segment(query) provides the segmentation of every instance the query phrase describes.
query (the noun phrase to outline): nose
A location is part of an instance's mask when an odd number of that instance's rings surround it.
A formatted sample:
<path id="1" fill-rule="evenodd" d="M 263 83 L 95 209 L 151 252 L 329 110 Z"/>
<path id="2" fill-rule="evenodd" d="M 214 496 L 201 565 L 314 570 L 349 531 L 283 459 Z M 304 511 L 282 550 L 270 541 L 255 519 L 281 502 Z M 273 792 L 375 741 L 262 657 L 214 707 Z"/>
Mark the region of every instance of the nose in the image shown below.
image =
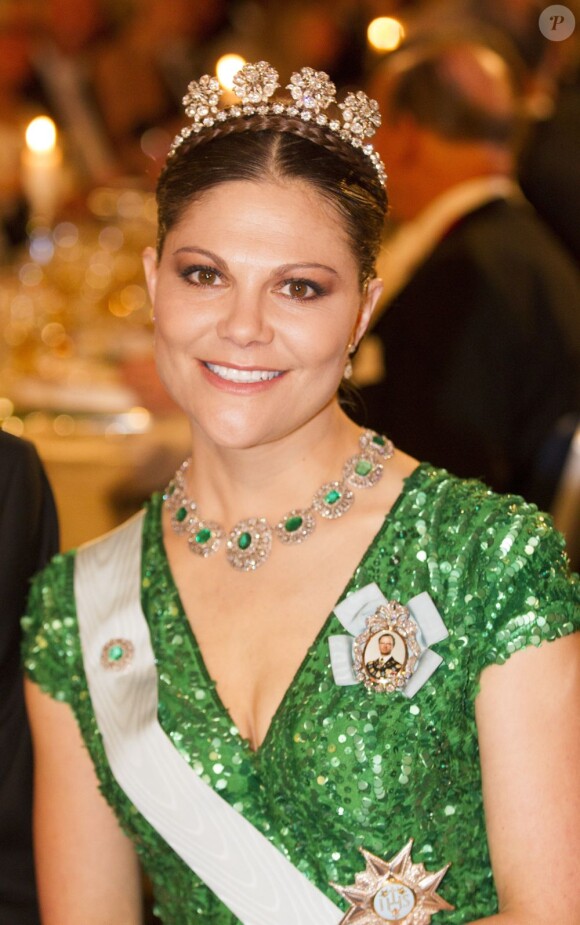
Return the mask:
<path id="1" fill-rule="evenodd" d="M 231 294 L 217 323 L 216 328 L 218 334 L 221 338 L 232 342 L 239 346 L 245 347 L 255 343 L 266 344 L 272 340 L 273 332 L 263 300 L 258 292 L 252 291 L 243 292 L 239 291 Z"/>

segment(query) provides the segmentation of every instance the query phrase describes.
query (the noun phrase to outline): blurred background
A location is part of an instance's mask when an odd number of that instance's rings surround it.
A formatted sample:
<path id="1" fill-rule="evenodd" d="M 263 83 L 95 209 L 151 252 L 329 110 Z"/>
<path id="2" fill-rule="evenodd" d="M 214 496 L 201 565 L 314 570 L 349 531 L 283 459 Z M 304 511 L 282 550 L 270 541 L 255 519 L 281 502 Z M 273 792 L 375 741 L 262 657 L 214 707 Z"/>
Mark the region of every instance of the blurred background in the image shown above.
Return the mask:
<path id="1" fill-rule="evenodd" d="M 172 138 L 185 122 L 180 101 L 190 80 L 215 71 L 227 87 L 233 65 L 265 58 L 277 68 L 284 86 L 292 71 L 306 65 L 329 72 L 339 90 L 371 86 L 377 67 L 402 44 L 420 33 L 476 34 L 503 52 L 517 76 L 525 129 L 517 168 L 521 186 L 572 261 L 578 262 L 578 191 L 577 168 L 580 116 L 577 31 L 558 42 L 542 33 L 538 20 L 547 5 L 525 0 L 428 2 L 259 0 L 0 0 L 0 427 L 35 442 L 55 489 L 65 550 L 112 527 L 138 506 L 152 489 L 162 487 L 187 450 L 188 427 L 158 382 L 152 361 L 151 314 L 141 268 L 141 251 L 155 240 L 154 185 Z"/>

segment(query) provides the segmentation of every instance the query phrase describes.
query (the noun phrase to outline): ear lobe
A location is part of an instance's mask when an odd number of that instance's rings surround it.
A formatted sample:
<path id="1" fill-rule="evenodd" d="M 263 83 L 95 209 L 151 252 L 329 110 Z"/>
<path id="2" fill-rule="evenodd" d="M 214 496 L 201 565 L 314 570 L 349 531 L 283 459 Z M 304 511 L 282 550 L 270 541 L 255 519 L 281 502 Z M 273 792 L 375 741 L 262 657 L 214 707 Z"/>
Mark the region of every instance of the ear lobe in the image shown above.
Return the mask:
<path id="1" fill-rule="evenodd" d="M 152 305 L 154 306 L 156 290 L 158 265 L 156 253 L 154 247 L 148 247 L 143 251 L 142 259 L 147 287 Z"/>
<path id="2" fill-rule="evenodd" d="M 367 330 L 374 311 L 382 293 L 384 287 L 382 279 L 375 278 L 369 281 L 359 314 L 357 323 L 352 341 L 356 348 Z"/>

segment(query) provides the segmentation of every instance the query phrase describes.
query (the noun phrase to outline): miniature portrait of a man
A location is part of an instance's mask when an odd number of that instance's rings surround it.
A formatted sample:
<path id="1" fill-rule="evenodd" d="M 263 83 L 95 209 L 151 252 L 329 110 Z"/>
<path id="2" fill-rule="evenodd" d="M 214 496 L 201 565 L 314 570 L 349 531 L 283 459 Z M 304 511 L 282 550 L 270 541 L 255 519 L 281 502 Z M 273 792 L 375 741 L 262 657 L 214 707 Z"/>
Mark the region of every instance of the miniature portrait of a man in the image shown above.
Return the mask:
<path id="1" fill-rule="evenodd" d="M 365 667 L 370 677 L 374 679 L 383 679 L 390 676 L 393 671 L 399 671 L 403 663 L 398 657 L 395 651 L 396 645 L 396 640 L 394 634 L 389 632 L 382 632 L 378 639 L 378 656 L 372 660 L 365 661 Z"/>

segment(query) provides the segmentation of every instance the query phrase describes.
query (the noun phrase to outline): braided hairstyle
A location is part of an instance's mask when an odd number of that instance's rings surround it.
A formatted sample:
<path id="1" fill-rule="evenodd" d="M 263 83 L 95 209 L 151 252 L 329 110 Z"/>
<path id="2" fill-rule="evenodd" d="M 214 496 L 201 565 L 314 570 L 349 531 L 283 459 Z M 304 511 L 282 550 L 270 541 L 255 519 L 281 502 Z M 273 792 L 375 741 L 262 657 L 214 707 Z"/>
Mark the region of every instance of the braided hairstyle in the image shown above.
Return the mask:
<path id="1" fill-rule="evenodd" d="M 186 208 L 205 192 L 222 183 L 238 180 L 252 181 L 294 179 L 308 183 L 332 205 L 344 219 L 349 242 L 359 267 L 361 290 L 375 274 L 376 259 L 381 243 L 387 207 L 386 193 L 369 158 L 330 130 L 316 124 L 283 114 L 271 114 L 257 114 L 216 124 L 192 136 L 169 157 L 157 184 L 158 227 L 157 254 L 161 257 L 166 235 L 180 220 Z"/>

